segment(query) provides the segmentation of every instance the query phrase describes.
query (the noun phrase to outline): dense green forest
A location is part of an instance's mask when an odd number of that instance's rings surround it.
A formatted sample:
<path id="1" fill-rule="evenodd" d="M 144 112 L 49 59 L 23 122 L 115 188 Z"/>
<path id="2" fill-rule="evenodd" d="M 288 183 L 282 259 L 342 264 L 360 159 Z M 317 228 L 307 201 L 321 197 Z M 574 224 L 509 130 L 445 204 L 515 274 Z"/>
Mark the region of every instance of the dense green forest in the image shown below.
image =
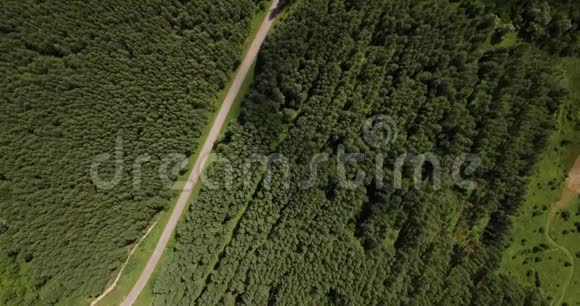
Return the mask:
<path id="1" fill-rule="evenodd" d="M 578 20 L 559 40 L 570 43 L 558 51 L 550 47 L 549 22 L 538 25 L 514 18 L 524 13 L 518 4 L 511 10 L 490 3 L 470 1 L 352 0 L 295 0 L 288 3 L 280 22 L 264 45 L 257 63 L 255 82 L 242 107 L 239 124 L 232 126 L 215 151 L 232 163 L 213 163 L 207 174 L 215 182 L 231 182 L 230 188 L 203 187 L 176 233 L 176 242 L 169 260 L 156 279 L 154 290 L 156 305 L 241 305 L 547 305 L 547 299 L 536 289 L 497 271 L 502 253 L 508 245 L 511 219 L 521 205 L 532 168 L 546 144 L 558 110 L 567 93 L 561 86 L 556 69 L 561 53 L 575 54 Z M 448 175 L 443 177 L 440 189 L 429 183 L 415 189 L 410 167 L 406 168 L 401 189 L 390 183 L 379 184 L 374 175 L 365 175 L 358 188 L 347 188 L 340 182 L 339 151 L 364 154 L 364 158 L 344 168 L 350 179 L 361 173 L 374 173 L 378 158 L 385 178 L 392 178 L 397 158 L 406 153 L 439 155 L 442 169 L 451 169 L 454 159 L 464 153 L 478 154 L 482 163 L 469 177 L 477 182 L 477 189 L 466 190 L 454 184 Z M 374 146 L 363 137 L 366 122 L 377 115 L 390 116 L 399 132 L 389 146 Z M 311 157 L 324 152 L 329 157 L 317 167 L 318 180 L 306 190 L 302 182 L 312 174 Z M 249 173 L 246 163 L 256 154 L 274 157 L 270 163 L 253 163 Z M 544 36 L 528 36 L 526 29 L 544 27 Z M 290 181 L 283 168 L 274 158 L 283 156 L 287 159 Z M 434 163 L 426 163 L 422 170 L 426 175 L 436 172 Z M 558 4 L 572 6 L 572 1 Z M 458 169 L 468 175 L 467 168 Z"/>
<path id="2" fill-rule="evenodd" d="M 556 157 L 576 144 L 578 118 L 563 111 L 578 109 L 578 90 L 573 98 L 568 91 L 578 80 L 578 72 L 568 71 L 567 81 L 562 83 L 561 56 L 576 64 L 580 49 L 580 1 L 569 0 L 283 0 L 283 10 L 256 63 L 254 82 L 242 106 L 238 122 L 230 126 L 214 150 L 222 158 L 208 167 L 207 179 L 222 186 L 203 185 L 176 231 L 174 244 L 153 285 L 155 305 L 548 305 L 560 291 L 552 273 L 571 267 L 569 262 L 557 262 L 560 270 L 541 265 L 552 262 L 542 241 L 543 211 L 536 194 L 556 191 L 556 178 L 546 183 L 533 170 L 546 148 Z M 252 18 L 265 0 L 197 0 L 87 1 L 3 0 L 0 6 L 0 305 L 80 305 L 99 295 L 157 214 L 168 207 L 175 178 L 186 171 L 181 162 L 196 151 L 201 132 L 217 105 L 216 96 L 237 66 Z M 555 224 L 556 238 L 573 247 L 577 240 L 580 211 L 569 210 Z M 389 143 L 368 137 L 368 124 L 377 118 L 387 118 Z M 473 168 L 455 162 L 465 156 L 477 156 L 481 164 Z M 550 136 L 556 122 L 566 122 L 562 138 Z M 458 174 L 476 183 L 473 189 L 457 183 Z M 400 186 L 393 181 L 401 161 L 405 162 Z M 437 156 L 420 166 L 421 156 Z M 165 180 L 159 173 L 165 167 L 169 175 Z M 95 184 L 95 170 L 104 183 Z M 530 194 L 529 182 L 539 182 Z M 306 182 L 315 170 L 318 179 Z M 416 181 L 417 168 L 425 180 Z M 523 229 L 533 225 L 533 235 Z"/>
<path id="3" fill-rule="evenodd" d="M 0 188 L 0 305 L 52 305 L 57 303 L 82 304 L 100 293 L 127 256 L 127 247 L 141 237 L 154 216 L 167 205 L 171 192 L 167 185 L 176 177 L 174 171 L 165 182 L 158 174 L 162 158 L 168 154 L 183 154 L 181 159 L 192 154 L 197 147 L 196 140 L 216 105 L 216 96 L 229 80 L 229 76 L 238 63 L 243 43 L 249 32 L 250 20 L 261 4 L 259 0 L 123 1 L 66 1 L 6 0 L 0 2 Z M 118 174 L 119 184 L 98 188 L 90 177 L 91 165 L 100 154 L 111 154 L 97 169 L 101 179 L 110 180 Z M 137 161 L 143 165 L 139 168 L 134 167 Z"/>

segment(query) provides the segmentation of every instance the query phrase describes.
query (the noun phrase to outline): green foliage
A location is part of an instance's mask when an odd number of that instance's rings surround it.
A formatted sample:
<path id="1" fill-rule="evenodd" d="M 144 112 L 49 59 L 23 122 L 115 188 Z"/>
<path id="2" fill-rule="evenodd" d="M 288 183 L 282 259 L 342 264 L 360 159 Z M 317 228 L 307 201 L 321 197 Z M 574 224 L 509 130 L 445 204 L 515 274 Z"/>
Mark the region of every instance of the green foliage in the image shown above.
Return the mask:
<path id="1" fill-rule="evenodd" d="M 241 109 L 240 124 L 215 150 L 232 161 L 233 174 L 223 164 L 214 164 L 208 169 L 210 177 L 222 182 L 231 177 L 232 187 L 217 190 L 204 186 L 177 231 L 172 257 L 160 272 L 153 289 L 156 305 L 237 303 L 251 305 L 429 305 L 543 305 L 547 303 L 535 289 L 524 288 L 508 276 L 495 274 L 509 233 L 510 218 L 520 206 L 529 173 L 545 143 L 564 92 L 554 77 L 554 63 L 527 43 L 489 48 L 489 43 L 499 24 L 494 16 L 443 1 L 377 1 L 315 0 L 292 2 L 289 12 L 268 39 L 257 61 L 255 82 Z M 483 164 L 475 173 L 480 185 L 474 192 L 462 192 L 446 178 L 443 191 L 427 187 L 416 191 L 407 177 L 399 190 L 388 184 L 378 187 L 373 176 L 365 175 L 362 185 L 355 189 L 340 187 L 336 165 L 338 148 L 365 154 L 365 160 L 347 166 L 347 173 L 375 173 L 375 159 L 384 157 L 385 178 L 391 178 L 396 158 L 406 152 L 418 153 L 431 152 L 441 157 L 442 169 L 450 169 L 454 158 L 464 152 L 479 154 Z M 380 113 L 394 118 L 399 133 L 388 148 L 370 146 L 361 135 L 366 120 Z M 259 165 L 247 173 L 243 164 L 254 153 L 268 154 L 279 153 L 289 159 L 290 183 L 280 167 L 267 172 Z M 328 153 L 329 159 L 317 167 L 318 179 L 312 189 L 304 189 L 302 183 L 310 174 L 310 158 L 318 153 Z"/>
<path id="2" fill-rule="evenodd" d="M 580 2 L 573 0 L 486 0 L 480 1 L 464 0 L 465 5 L 469 7 L 477 7 L 483 11 L 487 10 L 495 13 L 506 19 L 510 19 L 516 27 L 520 29 L 519 33 L 521 37 L 528 41 L 533 42 L 551 53 L 564 56 L 574 56 L 580 54 Z"/>
<path id="3" fill-rule="evenodd" d="M 208 174 L 213 180 L 234 182 L 230 189 L 212 189 L 204 185 L 177 231 L 171 260 L 167 260 L 153 286 L 154 302 L 159 305 L 195 304 L 406 305 L 546 305 L 540 294 L 556 287 L 540 267 L 567 270 L 572 263 L 544 258 L 548 246 L 535 236 L 544 237 L 544 224 L 532 222 L 534 235 L 515 236 L 524 253 L 514 256 L 509 250 L 519 250 L 509 238 L 512 218 L 524 202 L 526 217 L 540 219 L 549 203 L 535 204 L 529 212 L 525 195 L 531 171 L 544 147 L 565 92 L 556 80 L 555 61 L 535 46 L 556 54 L 578 54 L 578 1 L 550 0 L 485 1 L 339 0 L 282 0 L 288 12 L 267 40 L 257 62 L 255 80 L 240 110 L 240 119 L 216 145 L 216 151 L 232 161 L 232 174 L 224 164 L 212 164 Z M 205 1 L 56 1 L 10 0 L 0 3 L 0 76 L 0 213 L 0 305 L 83 304 L 99 294 L 126 257 L 128 247 L 140 237 L 154 215 L 164 209 L 172 195 L 158 176 L 159 161 L 168 153 L 193 154 L 218 92 L 227 84 L 229 72 L 236 67 L 252 16 L 265 2 L 248 0 Z M 479 187 L 467 193 L 445 176 L 441 191 L 430 187 L 415 189 L 406 169 L 401 188 L 377 184 L 374 161 L 381 159 L 384 178 L 392 178 L 396 160 L 401 154 L 430 152 L 441 157 L 442 169 L 451 169 L 454 158 L 467 151 L 482 157 L 482 164 L 474 174 Z M 96 188 L 88 174 L 95 156 L 114 152 L 117 144 L 123 146 L 121 183 L 109 191 Z M 363 136 L 365 122 L 376 115 L 390 115 L 399 132 L 388 148 L 369 145 Z M 365 154 L 364 160 L 346 165 L 348 175 L 365 172 L 361 186 L 350 190 L 341 185 L 336 165 L 340 150 Z M 254 153 L 283 155 L 288 159 L 290 180 L 275 162 L 271 170 L 257 163 L 248 171 L 245 163 Z M 521 255 L 524 275 L 496 273 L 503 251 L 515 260 Z M 328 153 L 328 161 L 319 164 L 317 182 L 305 190 L 303 182 L 311 175 L 310 158 L 319 153 Z M 556 238 L 572 246 L 578 214 L 570 215 Z M 148 153 L 137 189 L 134 161 Z M 542 187 L 555 193 L 564 173 L 558 173 Z M 576 143 L 566 137 L 548 145 L 563 151 Z M 101 168 L 102 177 L 113 177 L 116 165 L 111 161 Z M 571 120 L 569 115 L 559 115 L 559 129 Z M 423 167 L 423 173 L 432 174 L 434 167 Z"/>
<path id="4" fill-rule="evenodd" d="M 171 194 L 158 175 L 160 160 L 169 153 L 192 154 L 197 146 L 196 141 L 214 108 L 215 95 L 228 83 L 228 76 L 238 61 L 244 40 L 248 33 L 251 19 L 261 1 L 248 0 L 208 1 L 203 0 L 183 1 L 8 1 L 0 3 L 0 49 L 2 53 L 0 68 L 0 262 L 0 305 L 47 305 L 59 303 L 81 304 L 98 295 L 127 256 L 127 248 L 140 237 L 154 215 L 165 208 Z M 94 157 L 107 152 L 114 155 L 117 139 L 122 139 L 122 181 L 111 190 L 96 188 L 89 174 Z M 145 153 L 151 159 L 142 165 L 140 186 L 134 187 L 134 161 Z M 115 166 L 112 161 L 99 169 L 102 178 L 114 176 Z"/>

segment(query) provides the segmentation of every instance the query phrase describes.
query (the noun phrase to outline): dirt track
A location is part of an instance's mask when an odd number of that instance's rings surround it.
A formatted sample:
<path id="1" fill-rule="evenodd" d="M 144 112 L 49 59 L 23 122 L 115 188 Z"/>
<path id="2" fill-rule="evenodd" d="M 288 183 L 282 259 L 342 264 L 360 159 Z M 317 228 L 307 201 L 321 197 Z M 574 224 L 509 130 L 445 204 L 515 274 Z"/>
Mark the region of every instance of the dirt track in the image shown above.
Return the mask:
<path id="1" fill-rule="evenodd" d="M 112 292 L 117 285 L 126 267 L 132 256 L 136 250 L 140 245 L 147 237 L 156 225 L 158 221 L 155 221 L 149 228 L 146 232 L 144 236 L 130 249 L 128 256 L 126 260 L 121 267 L 119 271 L 112 284 L 108 287 L 106 289 L 102 294 L 91 302 L 90 306 L 96 305 L 103 299 L 111 292 Z"/>
<path id="2" fill-rule="evenodd" d="M 572 202 L 580 193 L 580 156 L 576 160 L 576 161 L 571 170 L 566 182 L 566 185 L 562 193 L 562 195 L 557 207 L 560 210 L 567 208 Z"/>
<path id="3" fill-rule="evenodd" d="M 569 174 L 562 192 L 560 200 L 553 205 L 549 213 L 546 224 L 546 238 L 550 244 L 563 252 L 572 265 L 571 270 L 562 289 L 560 298 L 556 299 L 552 302 L 552 305 L 561 305 L 566 295 L 575 272 L 575 259 L 571 251 L 567 248 L 554 240 L 551 234 L 551 229 L 556 219 L 564 209 L 566 209 L 576 198 L 580 193 L 580 157 L 578 157 Z"/>

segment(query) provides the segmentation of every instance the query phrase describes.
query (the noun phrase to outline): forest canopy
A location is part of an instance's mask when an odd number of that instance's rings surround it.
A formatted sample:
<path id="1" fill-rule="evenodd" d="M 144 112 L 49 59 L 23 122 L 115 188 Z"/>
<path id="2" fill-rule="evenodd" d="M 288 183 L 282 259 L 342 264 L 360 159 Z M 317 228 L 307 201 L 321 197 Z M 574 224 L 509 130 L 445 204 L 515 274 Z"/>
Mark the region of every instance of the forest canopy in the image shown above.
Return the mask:
<path id="1" fill-rule="evenodd" d="M 536 289 L 523 286 L 510 277 L 496 272 L 509 232 L 510 218 L 520 206 L 529 173 L 545 144 L 565 92 L 560 86 L 554 60 L 534 43 L 493 36 L 504 24 L 492 6 L 474 6 L 472 2 L 389 0 L 314 0 L 310 1 L 289 1 L 280 23 L 267 40 L 258 59 L 255 82 L 242 107 L 239 125 L 230 127 L 230 133 L 215 149 L 233 163 L 233 173 L 224 164 L 214 163 L 207 172 L 219 181 L 233 176 L 233 186 L 225 190 L 203 187 L 183 222 L 178 226 L 173 252 L 154 284 L 155 305 L 195 304 L 204 305 L 547 305 L 547 301 Z M 378 187 L 373 176 L 365 176 L 362 185 L 354 189 L 340 187 L 336 163 L 341 147 L 349 153 L 363 153 L 365 158 L 348 165 L 347 174 L 372 173 L 378 156 L 382 157 L 385 177 L 391 177 L 397 156 L 430 152 L 441 157 L 442 169 L 450 169 L 454 157 L 467 152 L 481 157 L 481 165 L 473 175 L 479 187 L 467 193 L 445 179 L 442 188 L 415 188 L 408 174 L 399 189 L 389 185 Z M 249 175 L 243 162 L 257 153 L 268 157 L 278 153 L 288 159 L 291 178 L 307 178 L 311 170 L 308 158 L 319 153 L 328 154 L 327 162 L 318 164 L 318 179 L 313 188 L 305 190 L 297 179 L 288 181 L 283 170 L 257 165 Z M 394 119 L 399 132 L 388 148 L 369 145 L 362 136 L 366 121 L 380 114 Z"/>
<path id="2" fill-rule="evenodd" d="M 90 297 L 98 296 L 127 256 L 127 247 L 141 237 L 154 216 L 168 204 L 171 193 L 157 173 L 161 158 L 170 154 L 192 155 L 198 145 L 197 140 L 216 106 L 216 95 L 226 84 L 239 61 L 243 44 L 249 33 L 250 21 L 261 4 L 258 0 L 193 1 L 59 1 L 8 0 L 0 2 L 0 190 L 0 305 L 52 305 L 58 303 L 83 304 Z M 100 154 L 115 154 L 118 149 L 122 152 L 120 180 L 112 189 L 99 189 L 90 178 L 91 162 Z M 99 168 L 101 178 L 114 177 L 116 166 L 112 158 Z M 134 185 L 135 171 L 132 166 L 139 156 L 148 156 L 141 169 L 139 186 Z"/>
<path id="3" fill-rule="evenodd" d="M 253 83 L 241 106 L 240 115 L 214 147 L 215 153 L 230 163 L 210 163 L 206 177 L 216 182 L 231 182 L 227 189 L 202 185 L 177 228 L 169 253 L 152 283 L 154 305 L 548 305 L 549 301 L 536 286 L 524 284 L 497 269 L 509 243 L 512 218 L 522 206 L 531 172 L 548 140 L 564 101 L 571 101 L 557 70 L 562 56 L 579 56 L 580 2 L 571 0 L 282 0 L 277 19 L 257 58 Z M 267 5 L 265 0 L 185 0 L 79 1 L 5 0 L 0 3 L 0 253 L 0 305 L 79 305 L 100 294 L 158 213 L 167 208 L 175 192 L 169 187 L 186 169 L 178 165 L 197 151 L 201 134 L 218 105 L 217 98 L 238 65 L 253 16 Z M 383 146 L 368 140 L 368 123 L 377 118 L 389 118 L 390 138 Z M 456 166 L 457 159 L 477 156 L 477 167 Z M 475 188 L 466 188 L 455 181 L 454 172 L 471 179 Z M 324 156 L 316 165 L 317 179 L 303 184 L 313 171 L 312 156 Z M 427 156 L 436 157 L 418 167 L 408 166 Z M 160 177 L 160 164 L 172 170 L 166 178 Z M 270 161 L 250 163 L 256 156 L 268 156 Z M 339 167 L 345 154 L 358 157 Z M 347 189 L 343 178 L 359 181 Z M 447 173 L 439 180 L 433 179 L 441 168 Z M 114 183 L 95 184 L 94 171 L 102 181 Z"/>

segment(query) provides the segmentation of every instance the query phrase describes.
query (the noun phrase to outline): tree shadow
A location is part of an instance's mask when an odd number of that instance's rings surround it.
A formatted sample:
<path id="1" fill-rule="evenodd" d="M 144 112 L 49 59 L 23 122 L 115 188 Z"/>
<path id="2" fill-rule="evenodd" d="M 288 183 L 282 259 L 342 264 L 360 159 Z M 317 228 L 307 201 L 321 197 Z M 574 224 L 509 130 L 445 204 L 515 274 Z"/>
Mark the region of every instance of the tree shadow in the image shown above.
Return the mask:
<path id="1" fill-rule="evenodd" d="M 269 13 L 269 20 L 272 20 L 276 18 L 286 6 L 287 5 L 289 1 L 280 1 L 276 7 Z"/>

